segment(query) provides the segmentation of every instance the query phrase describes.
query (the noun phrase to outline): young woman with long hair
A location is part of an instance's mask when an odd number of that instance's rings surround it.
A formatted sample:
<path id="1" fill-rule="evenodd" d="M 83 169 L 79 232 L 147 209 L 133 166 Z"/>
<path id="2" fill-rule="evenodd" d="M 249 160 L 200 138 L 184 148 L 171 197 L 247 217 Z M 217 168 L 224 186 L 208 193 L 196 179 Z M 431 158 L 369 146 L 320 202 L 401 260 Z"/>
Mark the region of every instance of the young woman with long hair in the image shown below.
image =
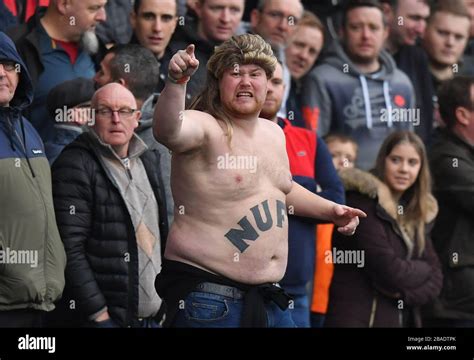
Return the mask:
<path id="1" fill-rule="evenodd" d="M 325 326 L 333 327 L 422 327 L 419 307 L 431 301 L 439 294 L 442 283 L 442 275 L 439 262 L 430 239 L 429 232 L 438 210 L 437 203 L 431 193 L 431 180 L 425 148 L 420 138 L 412 132 L 400 131 L 391 134 L 383 143 L 377 157 L 375 168 L 370 173 L 355 169 L 348 169 L 340 172 L 346 191 L 347 205 L 360 208 L 368 214 L 367 218 L 362 220 L 356 233 L 352 239 L 342 238 L 335 232 L 333 239 L 333 249 L 326 259 L 335 263 L 335 270 L 330 291 L 329 306 Z"/>

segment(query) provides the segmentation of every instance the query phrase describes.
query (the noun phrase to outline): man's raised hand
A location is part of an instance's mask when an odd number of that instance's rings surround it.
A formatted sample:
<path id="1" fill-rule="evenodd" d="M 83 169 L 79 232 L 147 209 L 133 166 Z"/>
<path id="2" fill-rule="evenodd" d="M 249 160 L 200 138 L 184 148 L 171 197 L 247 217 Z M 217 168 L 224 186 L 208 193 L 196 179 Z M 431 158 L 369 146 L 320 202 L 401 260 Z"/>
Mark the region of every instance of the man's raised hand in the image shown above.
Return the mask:
<path id="1" fill-rule="evenodd" d="M 174 55 L 170 61 L 168 71 L 168 75 L 172 83 L 184 83 L 188 81 L 190 77 L 197 69 L 199 65 L 199 62 L 196 58 L 194 52 L 195 48 L 195 44 L 189 44 L 185 50 L 180 50 Z"/>

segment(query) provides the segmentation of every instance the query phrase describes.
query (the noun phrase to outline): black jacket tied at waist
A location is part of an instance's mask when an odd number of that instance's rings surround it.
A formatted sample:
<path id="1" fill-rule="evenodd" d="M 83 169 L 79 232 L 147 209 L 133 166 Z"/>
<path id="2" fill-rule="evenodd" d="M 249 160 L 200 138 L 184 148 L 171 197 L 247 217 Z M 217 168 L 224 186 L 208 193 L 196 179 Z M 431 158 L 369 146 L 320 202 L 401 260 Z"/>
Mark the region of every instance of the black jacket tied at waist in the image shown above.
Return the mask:
<path id="1" fill-rule="evenodd" d="M 209 282 L 234 287 L 245 292 L 243 312 L 240 327 L 267 327 L 267 319 L 265 307 L 265 302 L 273 301 L 282 310 L 287 309 L 291 298 L 283 289 L 271 283 L 267 283 L 260 285 L 252 285 L 244 284 L 218 276 L 187 264 L 175 261 L 165 260 L 163 262 L 162 272 L 156 277 L 155 283 L 155 287 L 160 297 L 165 301 L 167 308 L 166 319 L 164 323 L 164 327 L 169 327 L 173 322 L 179 307 L 180 300 L 185 299 L 189 293 L 195 291 L 198 285 L 205 282 Z"/>

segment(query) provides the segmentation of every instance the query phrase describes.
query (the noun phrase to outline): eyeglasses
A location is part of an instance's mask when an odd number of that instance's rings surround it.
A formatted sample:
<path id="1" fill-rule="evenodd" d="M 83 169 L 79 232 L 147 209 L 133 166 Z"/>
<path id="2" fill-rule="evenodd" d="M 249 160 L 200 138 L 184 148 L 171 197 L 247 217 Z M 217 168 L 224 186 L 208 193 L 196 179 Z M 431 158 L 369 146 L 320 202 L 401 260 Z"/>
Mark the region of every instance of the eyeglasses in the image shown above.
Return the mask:
<path id="1" fill-rule="evenodd" d="M 284 20 L 293 25 L 296 25 L 299 19 L 295 16 L 291 15 L 286 15 L 283 13 L 279 11 L 262 11 L 263 14 L 268 16 L 269 17 L 274 21 L 280 23 Z"/>
<path id="2" fill-rule="evenodd" d="M 126 108 L 122 108 L 117 110 L 113 110 L 109 108 L 105 107 L 94 110 L 96 111 L 97 116 L 104 118 L 109 118 L 111 117 L 113 113 L 117 113 L 120 119 L 122 120 L 126 120 L 130 118 L 137 110 L 135 109 Z"/>
<path id="3" fill-rule="evenodd" d="M 10 72 L 16 69 L 17 65 L 17 63 L 13 61 L 5 60 L 0 60 L 0 65 L 3 65 L 3 67 L 5 71 Z"/>

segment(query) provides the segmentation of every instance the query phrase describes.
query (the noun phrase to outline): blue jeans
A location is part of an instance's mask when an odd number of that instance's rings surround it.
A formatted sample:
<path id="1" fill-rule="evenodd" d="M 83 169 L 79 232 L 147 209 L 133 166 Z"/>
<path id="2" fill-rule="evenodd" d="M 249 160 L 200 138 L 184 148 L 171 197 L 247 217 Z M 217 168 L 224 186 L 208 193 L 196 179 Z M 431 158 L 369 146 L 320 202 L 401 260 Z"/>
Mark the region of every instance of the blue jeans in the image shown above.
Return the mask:
<path id="1" fill-rule="evenodd" d="M 174 320 L 173 327 L 191 327 L 220 328 L 231 327 L 235 328 L 240 327 L 240 325 L 244 302 L 243 299 L 236 299 L 232 297 L 205 292 L 195 291 L 189 294 L 185 300 L 183 308 L 179 309 Z M 275 303 L 271 302 L 265 304 L 266 313 L 267 315 L 267 327 L 296 327 L 288 310 L 282 311 Z"/>
<path id="2" fill-rule="evenodd" d="M 310 313 L 308 296 L 305 294 L 301 295 L 297 295 L 291 294 L 293 301 L 289 308 L 290 313 L 293 320 L 297 327 L 306 328 L 310 328 Z"/>

